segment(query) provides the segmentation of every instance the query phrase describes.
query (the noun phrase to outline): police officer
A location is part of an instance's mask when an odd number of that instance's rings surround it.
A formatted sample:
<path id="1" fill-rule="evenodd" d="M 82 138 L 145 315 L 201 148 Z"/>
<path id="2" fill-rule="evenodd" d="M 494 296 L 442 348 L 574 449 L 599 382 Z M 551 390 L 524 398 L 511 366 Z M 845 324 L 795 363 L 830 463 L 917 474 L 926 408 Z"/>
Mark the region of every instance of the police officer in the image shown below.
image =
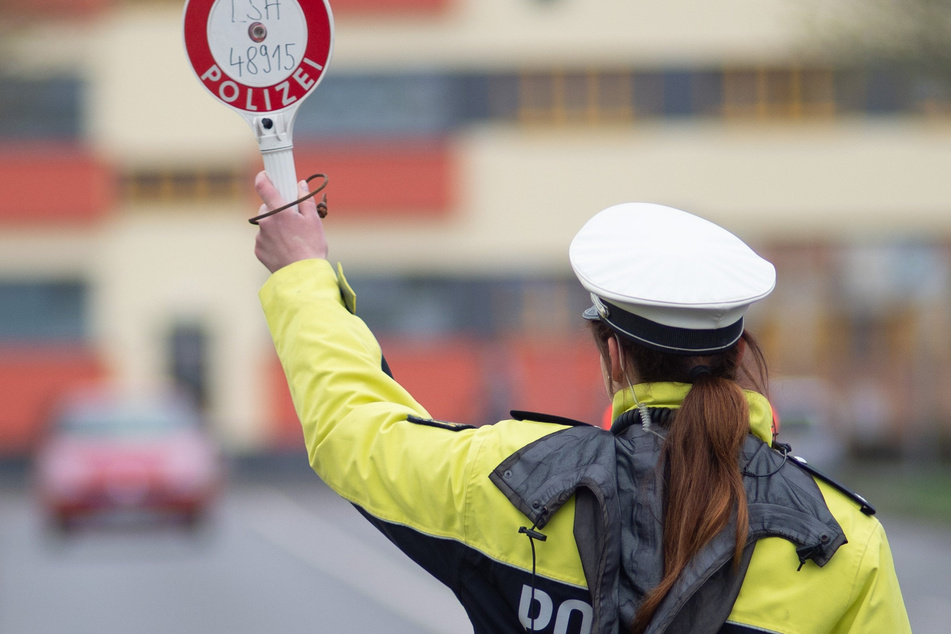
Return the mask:
<path id="1" fill-rule="evenodd" d="M 614 399 L 611 431 L 552 416 L 513 411 L 511 419 L 478 428 L 434 420 L 389 374 L 377 341 L 354 312 L 354 297 L 341 271 L 331 268 L 321 219 L 312 200 L 260 221 L 255 253 L 272 273 L 259 295 L 300 418 L 311 465 L 328 485 L 353 504 L 411 558 L 452 589 L 466 610 L 476 633 L 751 632 L 814 634 L 825 632 L 901 633 L 910 631 L 888 544 L 873 509 L 862 499 L 812 472 L 773 441 L 771 408 L 765 394 L 765 366 L 759 349 L 742 324 L 747 307 L 772 292 L 775 270 L 734 235 L 694 215 L 657 204 L 629 203 L 611 207 L 594 216 L 576 235 L 569 252 L 572 267 L 594 302 L 586 313 L 601 357 L 605 386 Z M 267 211 L 284 203 L 263 172 L 254 183 Z"/>

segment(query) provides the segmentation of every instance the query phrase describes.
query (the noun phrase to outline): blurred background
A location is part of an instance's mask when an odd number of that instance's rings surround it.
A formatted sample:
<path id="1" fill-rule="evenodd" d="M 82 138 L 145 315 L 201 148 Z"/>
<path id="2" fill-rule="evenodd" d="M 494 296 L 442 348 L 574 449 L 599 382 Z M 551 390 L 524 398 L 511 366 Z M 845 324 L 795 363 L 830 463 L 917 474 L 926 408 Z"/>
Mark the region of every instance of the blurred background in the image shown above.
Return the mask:
<path id="1" fill-rule="evenodd" d="M 606 408 L 596 354 L 579 316 L 589 302 L 567 265 L 569 240 L 591 214 L 618 201 L 645 200 L 684 208 L 730 228 L 778 266 L 778 289 L 747 318 L 771 362 L 773 400 L 782 420 L 781 441 L 861 491 L 883 510 L 916 632 L 938 631 L 951 616 L 946 591 L 951 560 L 951 3 L 945 0 L 761 0 L 634 2 L 563 0 L 331 0 L 336 24 L 334 55 L 324 80 L 299 111 L 294 136 L 298 176 L 327 172 L 331 259 L 342 261 L 358 296 L 358 312 L 378 335 L 394 375 L 438 418 L 480 424 L 504 417 L 509 409 L 539 410 L 599 423 Z M 316 595 L 331 614 L 375 596 L 385 631 L 466 631 L 455 613 L 421 620 L 410 598 L 385 599 L 402 580 L 372 591 L 357 562 L 327 566 L 348 537 L 361 552 L 375 539 L 308 474 L 301 434 L 256 296 L 267 272 L 253 257 L 255 201 L 250 183 L 262 164 L 251 130 L 201 87 L 184 57 L 181 2 L 170 0 L 0 0 L 0 539 L 0 632 L 59 632 L 59 617 L 81 631 L 280 631 L 310 627 Z M 126 521 L 88 527 L 61 501 L 77 478 L 95 481 L 120 511 L 158 494 L 145 489 L 165 478 L 161 510 L 201 510 L 200 548 L 174 530 L 127 531 Z M 63 449 L 63 429 L 75 427 L 76 411 L 61 406 L 103 391 L 113 413 L 134 422 L 145 404 L 187 401 L 192 411 L 150 428 L 149 439 Z M 428 586 L 413 593 L 427 607 L 450 599 Z M 317 631 L 362 631 L 377 626 L 346 621 Z M 212 597 L 179 586 L 181 579 L 216 589 Z M 202 436 L 183 454 L 183 426 Z M 382 543 L 372 566 L 392 556 Z"/>

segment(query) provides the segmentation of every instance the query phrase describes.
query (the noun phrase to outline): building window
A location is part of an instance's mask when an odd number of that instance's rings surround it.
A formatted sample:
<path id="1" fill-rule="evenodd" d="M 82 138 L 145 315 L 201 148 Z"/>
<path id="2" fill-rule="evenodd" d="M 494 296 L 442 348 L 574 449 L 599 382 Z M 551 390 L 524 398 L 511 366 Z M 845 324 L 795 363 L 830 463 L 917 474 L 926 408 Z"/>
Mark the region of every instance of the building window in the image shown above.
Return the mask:
<path id="1" fill-rule="evenodd" d="M 226 201 L 237 200 L 247 193 L 248 176 L 246 169 L 232 168 L 210 168 L 206 169 L 144 169 L 132 171 L 123 175 L 121 182 L 121 195 L 127 202 L 142 203 L 221 200 Z"/>
<path id="2" fill-rule="evenodd" d="M 86 310 L 87 306 L 87 286 L 81 280 L 61 280 L 39 281 L 0 280 L 0 343 L 34 343 L 40 341 L 78 341 L 83 339 L 87 332 Z"/>
<path id="3" fill-rule="evenodd" d="M 571 72 L 557 71 L 552 73 L 527 73 L 520 76 L 518 83 L 518 119 L 524 123 L 590 124 L 629 121 L 633 118 L 633 89 L 632 74 L 624 72 Z"/>
<path id="4" fill-rule="evenodd" d="M 294 129 L 299 138 L 378 138 L 439 137 L 465 126 L 490 121 L 513 121 L 533 125 L 599 125 L 626 124 L 649 118 L 712 117 L 788 120 L 831 117 L 838 113 L 942 112 L 951 88 L 935 83 L 917 83 L 894 73 L 872 70 L 813 68 L 740 68 L 723 70 L 712 68 L 631 69 L 606 67 L 591 69 L 534 69 L 519 73 L 441 73 L 424 70 L 395 73 L 357 73 L 331 76 L 299 112 Z"/>
<path id="5" fill-rule="evenodd" d="M 686 116 L 694 114 L 693 91 L 693 74 L 687 71 L 670 71 L 663 73 L 663 109 L 664 114 L 670 116 Z"/>
<path id="6" fill-rule="evenodd" d="M 786 118 L 796 119 L 808 117 L 832 116 L 835 112 L 835 84 L 833 71 L 822 69 L 777 69 L 760 68 L 758 69 L 725 71 L 723 81 L 723 114 L 728 117 L 755 118 L 759 119 Z"/>
<path id="7" fill-rule="evenodd" d="M 378 138 L 382 136 L 401 137 L 407 135 L 436 136 L 462 123 L 462 111 L 467 108 L 463 96 L 470 99 L 464 77 L 426 72 L 404 72 L 393 74 L 363 74 L 335 75 L 328 78 L 301 109 L 295 122 L 295 134 L 299 137 Z"/>
<path id="8" fill-rule="evenodd" d="M 636 72 L 609 70 L 575 73 L 558 71 L 551 73 L 530 73 L 519 76 L 516 89 L 517 116 L 520 121 L 528 123 L 581 124 L 609 124 L 615 122 L 630 122 L 649 117 L 718 115 L 722 112 L 723 92 L 721 73 L 709 71 L 680 70 Z M 506 103 L 497 94 L 492 103 Z M 504 90 L 497 90 L 504 97 Z"/>
<path id="9" fill-rule="evenodd" d="M 373 331 L 381 334 L 406 336 L 464 334 L 483 337 L 513 332 L 553 333 L 575 332 L 583 321 L 580 314 L 590 306 L 590 297 L 573 278 L 555 277 L 494 278 L 455 278 L 414 276 L 400 277 L 364 277 L 349 274 L 349 279 L 361 298 L 360 314 Z"/>
<path id="10" fill-rule="evenodd" d="M 73 78 L 56 78 L 40 80 L 0 77 L 0 138 L 9 140 L 32 139 L 74 139 L 80 135 L 82 114 L 81 107 L 82 100 L 80 80 Z"/>

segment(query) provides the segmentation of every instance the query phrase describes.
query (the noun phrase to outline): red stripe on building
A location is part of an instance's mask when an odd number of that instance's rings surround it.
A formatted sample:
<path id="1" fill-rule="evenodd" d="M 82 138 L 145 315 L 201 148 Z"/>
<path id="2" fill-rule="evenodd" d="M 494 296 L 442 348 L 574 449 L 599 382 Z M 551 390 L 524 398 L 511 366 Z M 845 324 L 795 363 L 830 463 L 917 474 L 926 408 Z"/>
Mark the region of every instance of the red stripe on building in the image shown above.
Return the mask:
<path id="1" fill-rule="evenodd" d="M 267 366 L 267 378 L 268 392 L 266 405 L 271 424 L 265 442 L 269 446 L 265 449 L 292 448 L 303 448 L 304 444 L 301 426 L 292 401 L 284 372 L 278 358 L 274 354 Z"/>
<path id="2" fill-rule="evenodd" d="M 472 342 L 462 338 L 418 341 L 399 339 L 383 340 L 382 349 L 395 378 L 432 416 L 445 420 L 474 424 L 485 422 L 482 418 L 486 408 L 482 358 L 479 347 Z M 268 440 L 273 448 L 288 447 L 303 447 L 302 431 L 290 395 L 283 370 L 275 356 L 270 368 L 270 412 L 272 424 Z"/>
<path id="3" fill-rule="evenodd" d="M 62 20 L 94 15 L 114 5 L 118 4 L 117 0 L 0 0 L 0 11 L 8 16 L 31 18 L 40 18 L 50 20 Z"/>
<path id="4" fill-rule="evenodd" d="M 449 144 L 439 142 L 376 143 L 323 144 L 301 144 L 295 148 L 295 158 L 299 178 L 315 173 L 327 173 L 330 181 L 326 190 L 329 208 L 337 220 L 395 218 L 437 218 L 447 216 L 455 205 L 456 193 L 455 165 Z"/>
<path id="5" fill-rule="evenodd" d="M 0 411 L 0 456 L 24 455 L 32 450 L 41 437 L 56 404 L 62 396 L 73 389 L 100 381 L 105 374 L 103 365 L 94 351 L 81 347 L 17 346 L 13 347 L 0 347 L 0 384 L 3 396 Z"/>
<path id="6" fill-rule="evenodd" d="M 463 337 L 418 340 L 402 338 L 381 338 L 381 348 L 394 378 L 419 403 L 435 418 L 459 423 L 478 424 L 485 422 L 482 418 L 487 402 L 481 349 L 478 343 Z"/>
<path id="7" fill-rule="evenodd" d="M 37 224 L 88 224 L 98 220 L 108 213 L 114 204 L 115 186 L 112 172 L 106 164 L 83 148 L 69 146 L 36 144 L 37 146 L 0 146 L 0 181 L 4 186 L 3 196 L 0 196 L 0 224 L 32 225 Z"/>
<path id="8" fill-rule="evenodd" d="M 553 341 L 542 339 L 519 338 L 509 342 L 512 392 L 518 400 L 512 404 L 513 408 L 556 415 L 575 419 L 595 425 L 601 425 L 605 409 L 610 403 L 601 377 L 599 357 L 594 343 L 590 337 L 583 336 L 575 339 Z"/>
<path id="9" fill-rule="evenodd" d="M 601 425 L 610 402 L 601 377 L 598 356 L 593 340 L 586 336 L 556 341 L 526 338 L 473 340 L 460 335 L 423 340 L 381 336 L 381 347 L 394 378 L 434 418 L 477 426 L 507 418 L 511 409 L 534 411 L 572 418 L 595 425 Z M 274 445 L 303 447 L 302 433 L 290 397 L 282 369 L 275 357 L 271 370 L 273 424 L 271 438 Z"/>

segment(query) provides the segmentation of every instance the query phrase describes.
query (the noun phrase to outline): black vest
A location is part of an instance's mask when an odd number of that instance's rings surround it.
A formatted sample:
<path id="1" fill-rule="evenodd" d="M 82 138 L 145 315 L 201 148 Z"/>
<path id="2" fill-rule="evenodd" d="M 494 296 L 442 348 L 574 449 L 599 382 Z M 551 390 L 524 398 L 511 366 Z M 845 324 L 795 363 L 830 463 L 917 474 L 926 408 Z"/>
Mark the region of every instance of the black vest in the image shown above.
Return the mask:
<path id="1" fill-rule="evenodd" d="M 500 464 L 489 478 L 539 530 L 573 494 L 576 499 L 574 534 L 592 601 L 595 634 L 613 634 L 629 626 L 646 594 L 661 581 L 663 570 L 662 538 L 663 478 L 656 467 L 671 409 L 650 409 L 656 434 L 642 429 L 635 409 L 619 417 L 610 432 L 586 425 L 564 429 L 523 447 Z M 812 477 L 791 459 L 750 434 L 742 448 L 740 459 L 749 510 L 749 534 L 741 565 L 737 571 L 732 564 L 735 551 L 735 521 L 723 530 L 692 560 L 659 607 L 646 633 L 717 633 L 731 611 L 746 572 L 756 540 L 773 535 L 795 543 L 801 564 L 810 559 L 822 567 L 847 540 Z"/>

